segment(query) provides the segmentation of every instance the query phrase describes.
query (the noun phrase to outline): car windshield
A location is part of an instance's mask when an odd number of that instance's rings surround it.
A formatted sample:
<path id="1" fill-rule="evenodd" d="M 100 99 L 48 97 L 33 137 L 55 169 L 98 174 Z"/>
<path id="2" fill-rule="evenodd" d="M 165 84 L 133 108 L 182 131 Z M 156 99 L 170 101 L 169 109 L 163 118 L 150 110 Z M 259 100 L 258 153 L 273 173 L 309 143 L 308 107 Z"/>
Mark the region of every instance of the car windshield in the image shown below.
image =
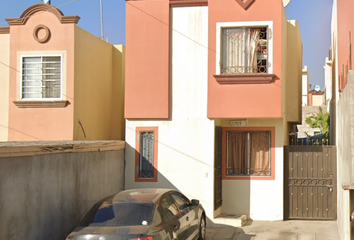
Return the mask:
<path id="1" fill-rule="evenodd" d="M 97 205 L 92 208 L 84 219 L 79 226 L 122 226 L 145 225 L 150 225 L 152 220 L 155 206 L 153 203 L 128 203 L 122 202 L 120 203 L 113 203 L 115 204 L 103 203 L 101 206 Z"/>

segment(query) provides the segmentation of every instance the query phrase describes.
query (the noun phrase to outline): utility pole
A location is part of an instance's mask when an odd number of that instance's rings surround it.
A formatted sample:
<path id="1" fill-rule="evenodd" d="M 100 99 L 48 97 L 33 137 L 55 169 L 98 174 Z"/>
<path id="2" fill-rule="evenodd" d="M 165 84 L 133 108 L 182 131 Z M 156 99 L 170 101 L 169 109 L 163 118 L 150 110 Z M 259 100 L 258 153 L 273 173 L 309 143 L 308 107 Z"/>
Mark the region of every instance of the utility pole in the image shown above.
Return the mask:
<path id="1" fill-rule="evenodd" d="M 103 40 L 108 42 L 108 40 L 106 36 L 104 35 L 103 20 L 103 13 L 102 0 L 100 0 L 100 10 L 101 26 L 101 36 L 99 38 Z"/>

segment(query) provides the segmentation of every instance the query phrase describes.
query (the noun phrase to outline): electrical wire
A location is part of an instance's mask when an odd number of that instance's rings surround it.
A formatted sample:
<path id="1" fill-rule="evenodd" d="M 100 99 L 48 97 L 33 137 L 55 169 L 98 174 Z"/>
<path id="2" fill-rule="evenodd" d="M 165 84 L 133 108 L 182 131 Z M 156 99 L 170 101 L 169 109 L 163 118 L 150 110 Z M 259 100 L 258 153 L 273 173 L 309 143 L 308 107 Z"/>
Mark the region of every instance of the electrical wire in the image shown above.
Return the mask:
<path id="1" fill-rule="evenodd" d="M 53 6 L 54 8 L 59 9 L 65 6 L 72 4 L 76 2 L 81 1 L 82 0 L 75 0 L 68 2 L 61 5 L 57 7 Z M 18 18 L 21 19 L 26 19 L 33 16 L 39 15 L 44 13 L 44 12 L 40 12 L 35 14 L 34 14 L 30 16 L 22 18 Z M 0 22 L 0 27 L 2 26 L 6 26 L 4 27 L 8 26 L 8 23 L 6 22 L 2 22 L 1 24 Z M 55 9 L 46 11 L 45 12 L 50 12 L 54 10 Z"/>

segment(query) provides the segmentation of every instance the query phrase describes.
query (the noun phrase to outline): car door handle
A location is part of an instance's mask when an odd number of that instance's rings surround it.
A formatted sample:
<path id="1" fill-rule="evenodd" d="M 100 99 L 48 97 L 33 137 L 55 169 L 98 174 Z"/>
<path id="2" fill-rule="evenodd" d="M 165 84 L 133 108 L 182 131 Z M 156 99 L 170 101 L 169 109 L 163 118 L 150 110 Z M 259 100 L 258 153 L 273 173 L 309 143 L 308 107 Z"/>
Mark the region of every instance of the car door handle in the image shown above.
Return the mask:
<path id="1" fill-rule="evenodd" d="M 189 221 L 189 217 L 187 215 L 186 220 L 187 221 Z"/>

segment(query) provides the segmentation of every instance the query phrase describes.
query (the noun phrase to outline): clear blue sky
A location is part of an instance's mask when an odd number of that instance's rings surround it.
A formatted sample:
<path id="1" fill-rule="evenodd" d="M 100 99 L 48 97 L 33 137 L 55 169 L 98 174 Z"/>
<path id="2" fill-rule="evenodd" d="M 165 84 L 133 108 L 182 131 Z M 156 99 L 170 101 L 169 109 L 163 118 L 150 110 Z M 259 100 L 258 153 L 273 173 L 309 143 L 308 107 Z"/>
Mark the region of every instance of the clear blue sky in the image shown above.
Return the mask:
<path id="1" fill-rule="evenodd" d="M 100 3 L 100 0 L 51 0 L 52 5 L 60 9 L 64 15 L 78 15 L 80 19 L 78 26 L 97 36 L 101 35 Z M 113 44 L 125 44 L 125 0 L 102 0 L 103 10 L 103 15 L 104 35 L 107 36 L 109 42 Z M 41 0 L 0 0 L 0 27 L 9 26 L 4 18 L 15 18 L 20 16 L 25 9 L 34 4 L 43 3 Z"/>
<path id="2" fill-rule="evenodd" d="M 329 51 L 331 44 L 331 17 L 333 0 L 291 0 L 289 4 L 285 9 L 286 13 L 288 19 L 298 19 L 303 46 L 303 64 L 308 66 L 310 82 L 311 86 L 319 85 L 323 91 L 324 87 L 324 72 L 325 58 L 329 56 Z"/>
<path id="3" fill-rule="evenodd" d="M 303 45 L 303 65 L 308 65 L 310 76 L 310 82 L 313 86 L 318 85 L 324 90 L 324 71 L 325 57 L 329 55 L 330 41 L 330 29 L 332 5 L 332 0 L 291 0 L 285 10 L 288 19 L 297 19 L 299 23 Z M 81 17 L 78 25 L 87 31 L 97 36 L 101 36 L 100 13 L 100 0 L 52 0 L 52 5 L 59 8 L 65 15 L 77 15 Z M 103 6 L 104 34 L 112 44 L 125 44 L 125 0 L 102 0 Z M 3 19 L 10 18 L 19 17 L 26 8 L 34 4 L 43 2 L 39 0 L 0 0 L 0 26 L 8 26 L 7 22 Z M 268 1 L 266 0 L 257 0 L 260 1 Z"/>

